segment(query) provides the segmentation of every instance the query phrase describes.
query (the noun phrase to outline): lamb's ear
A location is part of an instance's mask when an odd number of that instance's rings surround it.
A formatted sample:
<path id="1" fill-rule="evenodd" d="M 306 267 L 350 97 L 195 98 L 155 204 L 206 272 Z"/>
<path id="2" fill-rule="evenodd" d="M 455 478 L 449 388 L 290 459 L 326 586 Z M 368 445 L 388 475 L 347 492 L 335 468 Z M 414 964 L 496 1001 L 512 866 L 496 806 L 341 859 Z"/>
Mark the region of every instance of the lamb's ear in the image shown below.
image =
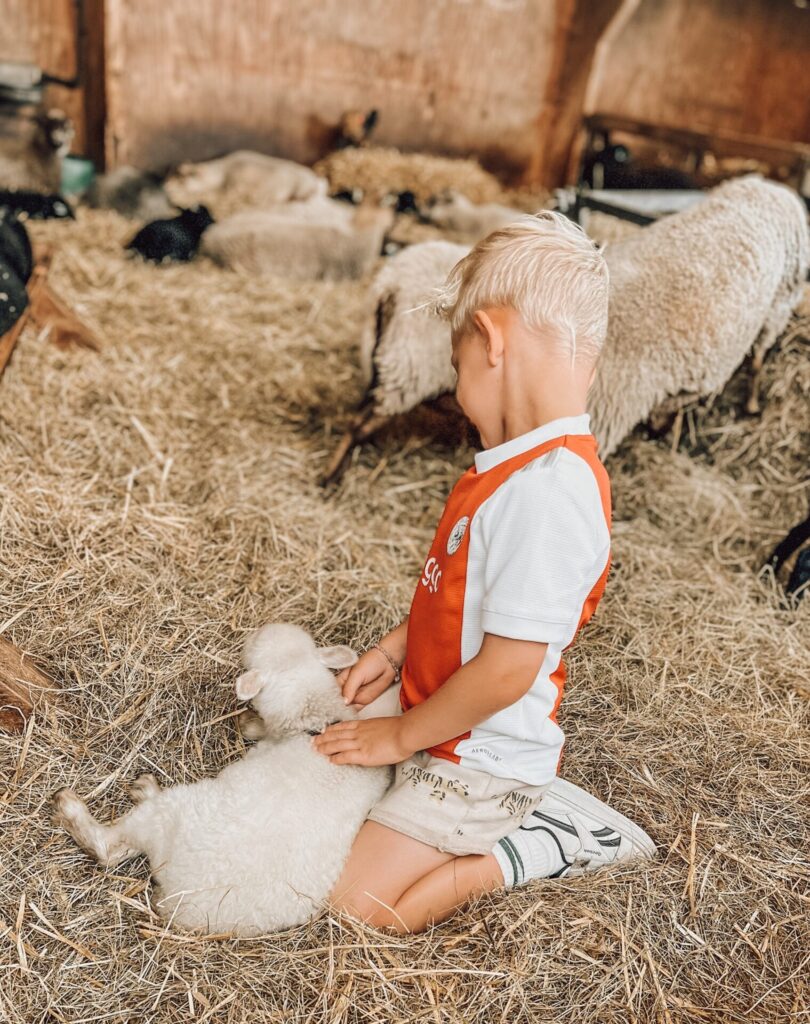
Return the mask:
<path id="1" fill-rule="evenodd" d="M 261 676 L 257 670 L 249 670 L 238 677 L 235 683 L 235 690 L 237 698 L 242 701 L 248 701 L 257 695 L 262 688 L 263 682 Z"/>
<path id="2" fill-rule="evenodd" d="M 339 670 L 347 668 L 355 664 L 358 660 L 358 655 L 349 647 L 345 645 L 338 645 L 334 646 L 318 648 L 316 653 L 319 660 L 330 669 Z"/>

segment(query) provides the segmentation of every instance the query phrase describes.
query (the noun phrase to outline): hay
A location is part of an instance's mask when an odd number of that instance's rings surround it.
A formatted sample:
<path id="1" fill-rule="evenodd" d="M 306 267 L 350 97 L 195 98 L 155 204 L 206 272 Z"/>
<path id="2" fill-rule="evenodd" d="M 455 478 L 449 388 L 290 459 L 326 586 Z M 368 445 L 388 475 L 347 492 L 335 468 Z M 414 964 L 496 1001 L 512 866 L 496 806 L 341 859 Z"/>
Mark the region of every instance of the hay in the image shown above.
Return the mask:
<path id="1" fill-rule="evenodd" d="M 762 421 L 732 417 L 739 378 L 712 408 L 691 410 L 681 426 L 679 446 L 632 437 L 610 462 L 616 498 L 615 567 L 599 614 L 571 658 L 571 678 L 561 717 L 568 736 L 565 773 L 640 821 L 660 845 L 658 863 L 494 895 L 429 934 L 403 939 L 326 918 L 297 931 L 260 940 L 212 942 L 165 932 L 154 916 L 142 862 L 105 874 L 48 822 L 48 797 L 58 786 L 74 783 L 104 817 L 126 807 L 122 785 L 141 770 L 181 782 L 215 771 L 243 750 L 231 718 L 237 651 L 245 631 L 268 618 L 299 620 L 324 640 L 365 644 L 402 615 L 444 497 L 472 454 L 392 433 L 358 453 L 338 492 L 327 500 L 314 483 L 360 385 L 355 356 L 363 291 L 361 284 L 287 286 L 220 271 L 208 262 L 160 269 L 128 261 L 119 248 L 132 226 L 111 213 L 81 211 L 77 223 L 33 225 L 38 235 L 60 244 L 52 282 L 107 339 L 103 353 L 59 351 L 27 329 L 0 388 L 0 632 L 39 657 L 63 680 L 63 702 L 21 737 L 0 736 L 0 1017 L 15 1024 L 58 1021 L 367 1022 L 748 1022 L 796 1020 L 807 1014 L 807 676 L 810 659 L 810 600 L 796 610 L 784 605 L 772 580 L 755 572 L 772 544 L 806 511 L 810 373 L 806 336 L 785 342 L 766 363 Z"/>
<path id="2" fill-rule="evenodd" d="M 472 201 L 480 203 L 499 200 L 504 192 L 497 178 L 486 171 L 474 160 L 442 157 L 418 153 L 404 153 L 394 148 L 378 147 L 362 147 L 334 151 L 317 163 L 314 170 L 329 180 L 331 192 L 361 188 L 368 201 L 380 201 L 386 194 L 411 190 L 418 202 L 424 203 L 444 190 L 452 188 L 464 192 Z"/>

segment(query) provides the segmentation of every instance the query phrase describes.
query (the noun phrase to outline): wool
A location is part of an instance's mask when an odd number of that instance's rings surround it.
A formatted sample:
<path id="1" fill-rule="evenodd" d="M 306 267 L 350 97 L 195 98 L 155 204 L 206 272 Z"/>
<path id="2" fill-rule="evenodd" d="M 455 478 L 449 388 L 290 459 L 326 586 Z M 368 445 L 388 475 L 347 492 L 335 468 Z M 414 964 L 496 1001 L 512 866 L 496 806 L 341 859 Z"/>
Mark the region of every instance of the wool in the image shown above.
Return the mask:
<path id="1" fill-rule="evenodd" d="M 810 260 L 807 213 L 795 191 L 757 176 L 748 176 L 725 183 L 711 192 L 703 202 L 606 246 L 605 253 L 611 279 L 608 335 L 589 397 L 594 429 L 603 456 L 610 454 L 634 427 L 667 398 L 681 395 L 707 397 L 719 392 L 753 347 L 762 355 L 774 344 L 801 298 Z"/>

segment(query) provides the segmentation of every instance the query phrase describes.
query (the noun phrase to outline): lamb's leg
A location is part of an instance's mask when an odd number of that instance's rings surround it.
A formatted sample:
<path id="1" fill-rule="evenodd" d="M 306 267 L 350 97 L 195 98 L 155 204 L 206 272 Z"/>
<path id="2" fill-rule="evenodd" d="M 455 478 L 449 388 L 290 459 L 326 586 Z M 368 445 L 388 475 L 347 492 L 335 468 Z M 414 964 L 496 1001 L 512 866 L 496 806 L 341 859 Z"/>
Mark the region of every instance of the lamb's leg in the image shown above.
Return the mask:
<path id="1" fill-rule="evenodd" d="M 357 414 L 352 420 L 348 429 L 341 439 L 320 481 L 321 485 L 325 486 L 339 479 L 345 460 L 352 449 L 358 444 L 367 439 L 374 433 L 390 421 L 391 417 L 372 413 L 373 409 L 369 406 Z"/>
<path id="2" fill-rule="evenodd" d="M 238 727 L 243 738 L 250 740 L 260 740 L 266 737 L 267 731 L 264 721 L 257 713 L 251 710 L 247 710 L 238 717 Z"/>
<path id="3" fill-rule="evenodd" d="M 143 852 L 142 842 L 143 830 L 146 825 L 143 813 L 144 803 L 137 807 L 111 825 L 104 825 L 92 816 L 83 800 L 68 787 L 55 792 L 53 799 L 54 812 L 53 823 L 66 829 L 79 846 L 105 867 L 114 867 L 123 861 Z"/>
<path id="4" fill-rule="evenodd" d="M 128 788 L 128 792 L 134 803 L 139 803 L 159 794 L 161 789 L 154 774 L 150 773 L 144 773 L 139 776 L 132 782 Z"/>
<path id="5" fill-rule="evenodd" d="M 760 392 L 760 380 L 766 352 L 770 344 L 770 339 L 766 345 L 761 339 L 754 346 L 751 357 L 750 366 L 749 389 L 745 409 L 749 415 L 758 415 L 761 411 L 759 398 Z"/>

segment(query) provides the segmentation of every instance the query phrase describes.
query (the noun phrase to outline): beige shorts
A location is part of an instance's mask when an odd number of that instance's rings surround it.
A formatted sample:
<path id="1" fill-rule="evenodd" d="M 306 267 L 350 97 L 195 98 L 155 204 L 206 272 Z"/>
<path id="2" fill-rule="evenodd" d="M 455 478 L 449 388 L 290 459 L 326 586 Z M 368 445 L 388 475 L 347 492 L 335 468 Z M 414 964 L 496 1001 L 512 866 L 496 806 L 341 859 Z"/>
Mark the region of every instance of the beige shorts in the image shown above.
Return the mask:
<path id="1" fill-rule="evenodd" d="M 534 786 L 512 779 L 500 778 L 420 751 L 396 766 L 394 784 L 368 814 L 368 818 L 445 852 L 457 855 L 488 853 L 499 839 L 518 827 L 539 802 L 549 785 Z"/>

